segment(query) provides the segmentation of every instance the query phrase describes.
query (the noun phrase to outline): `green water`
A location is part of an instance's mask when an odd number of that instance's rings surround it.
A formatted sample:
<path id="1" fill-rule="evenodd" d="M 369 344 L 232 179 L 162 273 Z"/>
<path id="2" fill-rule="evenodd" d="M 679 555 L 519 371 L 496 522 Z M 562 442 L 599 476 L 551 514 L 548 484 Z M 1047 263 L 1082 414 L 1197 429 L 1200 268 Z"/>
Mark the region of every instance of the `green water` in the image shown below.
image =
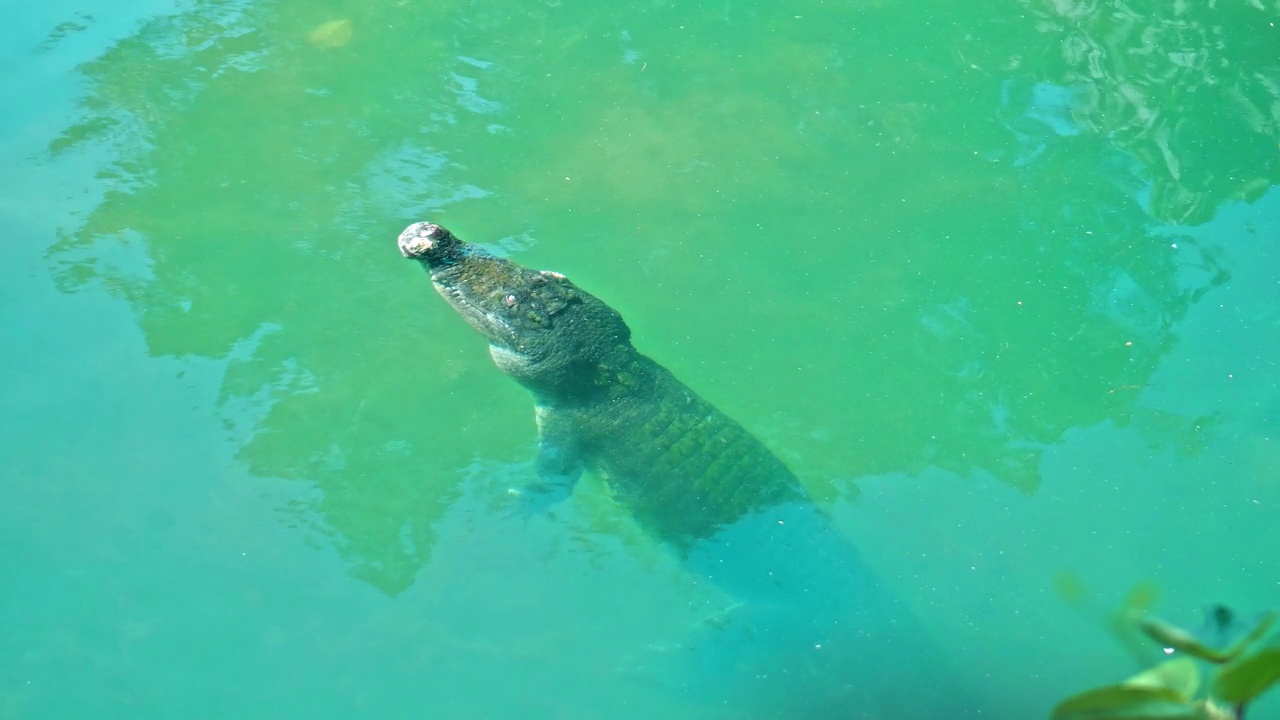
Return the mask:
<path id="1" fill-rule="evenodd" d="M 1057 698 L 1138 668 L 1096 618 L 1144 580 L 1159 587 L 1158 615 L 1195 627 L 1212 601 L 1252 612 L 1280 598 L 1280 190 L 1280 5 L 1273 0 L 1122 4 L 1103 1 L 683 3 L 660 0 L 610 7 L 588 2 L 193 2 L 57 2 L 5 12 L 0 79 L 0 718 L 505 718 L 701 717 L 705 713 L 636 680 L 627 670 L 652 647 L 677 644 L 711 599 L 587 480 L 573 520 L 515 523 L 501 512 L 502 488 L 523 476 L 535 437 L 528 395 L 493 367 L 482 342 L 431 290 L 423 272 L 397 254 L 393 239 L 408 222 L 432 218 L 468 240 L 498 244 L 520 263 L 562 271 L 624 313 L 639 347 L 761 437 L 831 508 L 883 580 L 914 608 L 996 718 L 1042 717 Z M 1080 577 L 1097 612 L 1073 609 L 1053 589 L 1063 571 Z M 1274 697 L 1249 717 L 1280 717 Z"/>

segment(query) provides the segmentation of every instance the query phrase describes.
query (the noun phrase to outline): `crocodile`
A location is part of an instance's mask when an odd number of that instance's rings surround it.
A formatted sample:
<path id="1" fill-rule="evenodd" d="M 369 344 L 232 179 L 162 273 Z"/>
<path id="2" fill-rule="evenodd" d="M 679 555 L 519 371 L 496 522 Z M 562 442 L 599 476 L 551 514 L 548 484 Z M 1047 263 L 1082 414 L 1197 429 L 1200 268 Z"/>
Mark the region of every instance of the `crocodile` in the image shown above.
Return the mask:
<path id="1" fill-rule="evenodd" d="M 697 661 L 698 674 L 738 674 L 730 693 L 738 698 L 747 687 L 754 716 L 861 716 L 928 717 L 921 705 L 922 690 L 940 687 L 919 656 L 933 653 L 903 603 L 874 577 L 854 547 L 788 468 L 760 440 L 633 346 L 629 327 L 617 311 L 558 272 L 530 269 L 460 239 L 437 223 L 410 224 L 397 239 L 401 254 L 424 265 L 436 290 L 487 342 L 495 365 L 533 393 L 538 434 L 535 479 L 519 491 L 521 505 L 530 513 L 547 509 L 568 498 L 584 469 L 593 472 L 646 532 L 671 547 L 694 576 L 726 592 L 737 604 L 697 642 L 714 650 Z M 797 690 L 805 696 L 803 707 L 793 706 Z M 964 716 L 951 705 L 947 717 Z"/>

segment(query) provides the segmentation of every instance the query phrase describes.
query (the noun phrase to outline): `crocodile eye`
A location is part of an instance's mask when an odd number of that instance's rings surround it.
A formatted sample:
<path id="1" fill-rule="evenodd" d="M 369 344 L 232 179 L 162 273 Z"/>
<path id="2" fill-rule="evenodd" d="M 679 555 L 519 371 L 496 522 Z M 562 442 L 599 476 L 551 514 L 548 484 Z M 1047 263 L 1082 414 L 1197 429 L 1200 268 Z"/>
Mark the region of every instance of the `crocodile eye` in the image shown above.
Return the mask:
<path id="1" fill-rule="evenodd" d="M 515 307 L 517 303 L 517 297 L 513 294 L 507 294 L 503 299 L 504 304 L 509 308 Z"/>

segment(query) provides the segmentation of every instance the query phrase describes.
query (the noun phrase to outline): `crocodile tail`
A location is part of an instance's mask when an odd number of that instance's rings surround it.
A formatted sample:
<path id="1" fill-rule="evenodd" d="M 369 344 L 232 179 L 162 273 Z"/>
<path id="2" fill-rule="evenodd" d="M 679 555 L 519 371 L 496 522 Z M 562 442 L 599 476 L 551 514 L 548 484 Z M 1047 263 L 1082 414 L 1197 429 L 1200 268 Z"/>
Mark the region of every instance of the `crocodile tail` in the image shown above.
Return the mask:
<path id="1" fill-rule="evenodd" d="M 797 502 L 775 506 L 748 516 L 693 547 L 685 560 L 692 570 L 732 595 L 733 603 L 693 631 L 683 651 L 681 688 L 710 705 L 732 705 L 729 716 L 752 718 L 891 718 L 901 720 L 966 717 L 965 708 L 976 708 L 953 670 L 946 667 L 923 627 L 899 598 L 879 582 L 828 516 L 810 502 Z"/>

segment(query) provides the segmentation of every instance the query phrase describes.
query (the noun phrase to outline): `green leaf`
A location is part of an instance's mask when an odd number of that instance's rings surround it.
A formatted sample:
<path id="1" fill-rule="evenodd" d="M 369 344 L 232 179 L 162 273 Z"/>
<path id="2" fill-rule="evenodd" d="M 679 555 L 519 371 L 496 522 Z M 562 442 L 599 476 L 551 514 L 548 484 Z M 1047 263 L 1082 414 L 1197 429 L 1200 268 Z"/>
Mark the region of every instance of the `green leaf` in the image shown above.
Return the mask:
<path id="1" fill-rule="evenodd" d="M 1151 714 L 1166 709 L 1174 710 L 1185 706 L 1180 693 L 1170 688 L 1128 684 L 1120 684 L 1095 689 L 1069 697 L 1056 706 L 1051 715 L 1051 720 L 1072 720 L 1118 718 L 1165 717 Z"/>
<path id="2" fill-rule="evenodd" d="M 1088 594 L 1081 579 L 1074 573 L 1070 571 L 1061 571 L 1053 577 L 1053 585 L 1056 592 L 1063 600 L 1073 607 L 1080 608 L 1085 606 L 1088 598 Z"/>
<path id="3" fill-rule="evenodd" d="M 1224 663 L 1231 657 L 1222 651 L 1208 647 L 1195 638 L 1187 631 L 1162 621 L 1143 618 L 1139 618 L 1135 621 L 1138 628 L 1150 638 L 1163 646 L 1215 663 Z"/>
<path id="4" fill-rule="evenodd" d="M 1269 610 L 1262 615 L 1257 624 L 1251 631 L 1231 646 L 1225 653 L 1227 655 L 1233 658 L 1241 654 L 1254 642 L 1261 638 L 1271 627 L 1276 618 L 1276 612 Z"/>
<path id="5" fill-rule="evenodd" d="M 1190 701 L 1200 686 L 1200 677 L 1199 670 L 1194 660 L 1189 657 L 1183 657 L 1166 661 L 1125 681 L 1123 685 L 1151 688 L 1163 688 L 1172 690 L 1178 694 L 1180 701 Z"/>
<path id="6" fill-rule="evenodd" d="M 1272 647 L 1231 662 L 1221 668 L 1212 682 L 1212 691 L 1215 696 L 1231 704 L 1242 704 L 1253 700 L 1280 680 L 1280 648 Z"/>
<path id="7" fill-rule="evenodd" d="M 1150 638 L 1162 645 L 1217 664 L 1227 663 L 1240 655 L 1253 643 L 1265 635 L 1276 619 L 1276 612 L 1269 611 L 1260 618 L 1257 624 L 1251 631 L 1225 650 L 1220 650 L 1209 647 L 1194 637 L 1187 631 L 1159 620 L 1139 618 L 1134 621 L 1139 629 Z"/>
<path id="8" fill-rule="evenodd" d="M 324 49 L 330 49 L 340 47 L 350 42 L 353 32 L 350 20 L 342 19 L 326 22 L 316 27 L 308 34 L 308 40 L 313 44 Z"/>
<path id="9" fill-rule="evenodd" d="M 1130 591 L 1122 603 L 1121 609 L 1123 613 L 1131 615 L 1138 615 L 1146 612 L 1152 608 L 1158 600 L 1159 594 L 1158 586 L 1153 581 L 1142 581 L 1135 585 Z"/>

